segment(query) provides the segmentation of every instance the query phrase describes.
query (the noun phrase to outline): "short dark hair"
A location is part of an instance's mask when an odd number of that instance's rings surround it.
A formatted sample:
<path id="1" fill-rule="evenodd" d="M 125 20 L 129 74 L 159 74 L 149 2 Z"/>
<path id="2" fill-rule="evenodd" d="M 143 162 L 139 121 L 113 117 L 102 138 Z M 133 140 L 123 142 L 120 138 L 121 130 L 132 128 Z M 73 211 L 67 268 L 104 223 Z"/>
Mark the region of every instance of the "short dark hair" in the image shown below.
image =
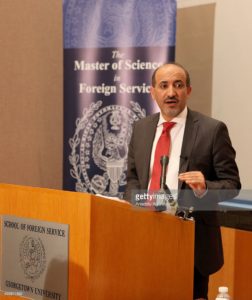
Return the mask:
<path id="1" fill-rule="evenodd" d="M 185 67 L 180 64 L 176 62 L 168 62 L 170 63 L 166 63 L 162 65 L 161 65 L 155 69 L 152 75 L 152 86 L 155 87 L 156 83 L 156 73 L 158 70 L 164 66 L 169 65 L 174 65 L 180 67 L 185 72 L 186 78 L 186 85 L 188 88 L 191 84 L 191 81 L 189 73 Z"/>

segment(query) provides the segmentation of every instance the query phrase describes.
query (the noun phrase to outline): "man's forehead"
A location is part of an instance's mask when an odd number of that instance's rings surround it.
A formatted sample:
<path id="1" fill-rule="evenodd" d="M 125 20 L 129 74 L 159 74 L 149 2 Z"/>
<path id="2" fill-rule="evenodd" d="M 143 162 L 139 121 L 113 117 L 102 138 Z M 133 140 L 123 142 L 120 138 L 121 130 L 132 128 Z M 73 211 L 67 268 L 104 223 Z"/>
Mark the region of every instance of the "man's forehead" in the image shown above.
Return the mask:
<path id="1" fill-rule="evenodd" d="M 186 80 L 186 76 L 185 72 L 181 67 L 174 65 L 170 64 L 172 65 L 166 65 L 162 66 L 158 71 L 157 69 L 156 78 L 159 80 L 184 80 L 182 81 Z"/>

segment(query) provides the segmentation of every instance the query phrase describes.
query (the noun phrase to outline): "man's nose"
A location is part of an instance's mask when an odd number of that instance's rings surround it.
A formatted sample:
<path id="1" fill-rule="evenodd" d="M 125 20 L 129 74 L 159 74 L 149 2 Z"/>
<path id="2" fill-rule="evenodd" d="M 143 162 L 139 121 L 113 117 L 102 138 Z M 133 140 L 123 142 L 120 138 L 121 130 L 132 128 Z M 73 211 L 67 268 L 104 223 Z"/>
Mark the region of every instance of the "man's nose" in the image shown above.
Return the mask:
<path id="1" fill-rule="evenodd" d="M 176 93 L 176 90 L 175 89 L 172 85 L 168 87 L 167 92 L 167 96 L 170 98 L 174 97 Z"/>

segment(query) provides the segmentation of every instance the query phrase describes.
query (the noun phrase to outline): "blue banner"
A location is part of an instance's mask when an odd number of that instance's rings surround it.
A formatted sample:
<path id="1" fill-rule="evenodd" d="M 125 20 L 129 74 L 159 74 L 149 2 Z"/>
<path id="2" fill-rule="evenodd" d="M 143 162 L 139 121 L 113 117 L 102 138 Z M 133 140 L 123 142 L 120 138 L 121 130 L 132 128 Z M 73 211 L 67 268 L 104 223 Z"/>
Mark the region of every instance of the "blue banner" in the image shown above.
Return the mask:
<path id="1" fill-rule="evenodd" d="M 117 0 L 65 0 L 63 5 L 64 13 L 64 189 L 105 195 L 115 197 L 122 197 L 125 184 L 128 146 L 132 131 L 132 123 L 154 112 L 157 108 L 149 93 L 151 78 L 154 69 L 165 62 L 174 60 L 175 52 L 176 17 L 176 0 L 131 0 L 127 1 Z"/>

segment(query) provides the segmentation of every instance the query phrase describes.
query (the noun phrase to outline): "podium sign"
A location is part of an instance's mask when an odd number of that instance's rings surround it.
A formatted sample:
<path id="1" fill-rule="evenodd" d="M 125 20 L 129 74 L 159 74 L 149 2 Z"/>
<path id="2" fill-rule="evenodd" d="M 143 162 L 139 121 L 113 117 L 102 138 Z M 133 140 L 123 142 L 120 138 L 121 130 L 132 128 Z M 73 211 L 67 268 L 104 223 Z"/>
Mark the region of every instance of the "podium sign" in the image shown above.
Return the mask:
<path id="1" fill-rule="evenodd" d="M 1 256 L 1 289 L 8 295 L 20 295 L 34 299 L 47 299 L 64 300 L 68 299 L 68 225 L 11 216 L 1 216 L 1 247 L 2 251 Z"/>

